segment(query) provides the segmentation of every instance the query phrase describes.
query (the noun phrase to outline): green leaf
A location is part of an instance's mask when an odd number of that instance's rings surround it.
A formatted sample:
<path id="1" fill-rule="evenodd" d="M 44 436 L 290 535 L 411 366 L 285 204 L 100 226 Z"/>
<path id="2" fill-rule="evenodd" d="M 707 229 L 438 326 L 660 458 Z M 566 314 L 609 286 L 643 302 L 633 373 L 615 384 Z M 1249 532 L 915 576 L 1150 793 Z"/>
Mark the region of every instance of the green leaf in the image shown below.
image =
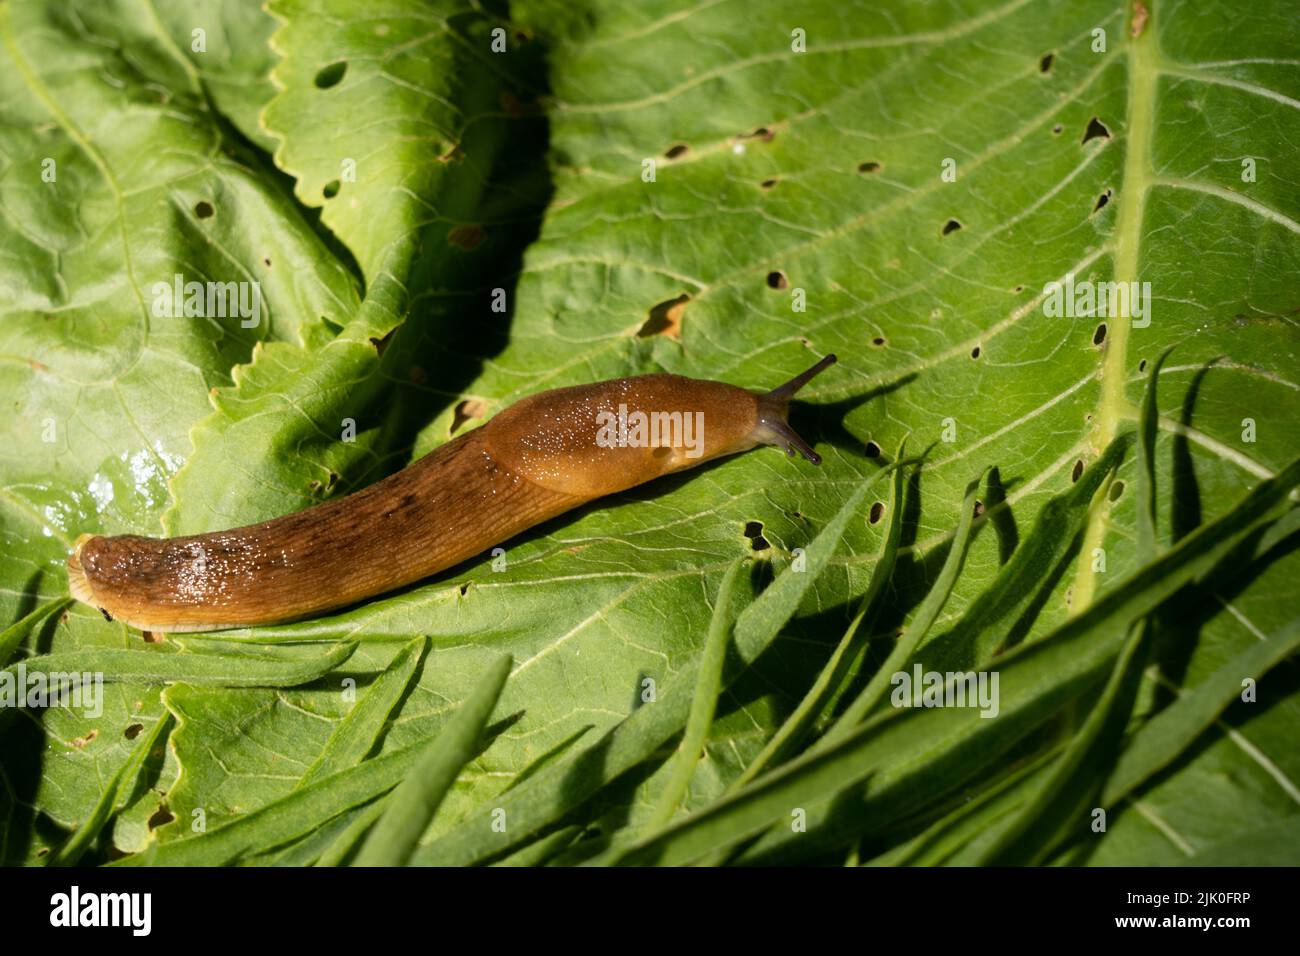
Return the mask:
<path id="1" fill-rule="evenodd" d="M 20 644 L 40 624 L 74 603 L 73 598 L 57 598 L 38 607 L 0 632 L 0 666 L 7 664 Z"/>
<path id="2" fill-rule="evenodd" d="M 336 728 L 321 753 L 298 782 L 299 787 L 359 763 L 372 751 L 400 698 L 405 694 L 427 644 L 427 639 L 421 637 L 405 645 L 382 673 L 378 675 L 362 698 Z"/>
<path id="3" fill-rule="evenodd" d="M 738 561 L 730 566 L 722 579 L 700 662 L 693 696 L 684 731 L 672 761 L 672 769 L 648 824 L 650 829 L 662 828 L 676 812 L 689 786 L 713 721 L 722 684 L 723 670 L 728 643 L 735 617 L 733 609 L 742 562 Z"/>
<path id="4" fill-rule="evenodd" d="M 1257 681 L 1271 668 L 1294 654 L 1300 647 L 1300 619 L 1295 619 L 1263 642 L 1251 645 L 1228 661 L 1205 681 L 1186 691 L 1171 705 L 1152 718 L 1132 736 L 1108 779 L 1101 799 L 1104 806 L 1112 806 L 1173 761 L 1199 738 L 1228 706 L 1240 697 L 1245 679 Z"/>
<path id="5" fill-rule="evenodd" d="M 76 865 L 112 815 L 119 810 L 135 784 L 146 759 L 151 753 L 169 724 L 169 720 L 163 719 L 155 722 L 154 726 L 146 733 L 139 735 L 129 760 L 120 767 L 104 787 L 99 801 L 90 815 L 51 859 L 49 866 L 67 866 Z"/>
<path id="6" fill-rule="evenodd" d="M 385 811 L 386 806 L 382 797 L 360 809 L 346 827 L 332 839 L 328 846 L 315 861 L 315 865 L 324 867 L 345 865 L 350 862 L 361 842 L 374 824 Z"/>
<path id="7" fill-rule="evenodd" d="M 28 658 L 0 671 L 18 684 L 23 676 L 43 675 L 52 681 L 63 675 L 95 675 L 104 681 L 153 684 L 178 683 L 224 687 L 291 687 L 316 680 L 333 670 L 349 658 L 356 649 L 356 644 L 339 644 L 320 654 L 291 658 L 267 656 L 206 654 L 102 649 L 71 651 Z"/>
<path id="8" fill-rule="evenodd" d="M 855 700 L 851 703 L 817 743 L 818 748 L 828 746 L 841 739 L 876 708 L 894 677 L 912 658 L 945 604 L 966 556 L 975 509 L 975 499 L 982 475 L 967 485 L 959 520 L 950 549 L 938 577 L 915 614 L 910 626 L 897 641 L 884 662 Z"/>
<path id="9" fill-rule="evenodd" d="M 123 860 L 120 865 L 213 866 L 231 863 L 255 850 L 273 849 L 310 833 L 322 824 L 344 812 L 367 803 L 391 789 L 410 773 L 423 749 L 416 747 L 389 753 L 326 777 L 210 831 L 164 844 L 152 844 L 146 852 Z"/>
<path id="10" fill-rule="evenodd" d="M 731 791 L 740 788 L 763 771 L 769 763 L 782 757 L 787 750 L 798 744 L 839 684 L 845 679 L 856 652 L 864 648 L 880 608 L 881 600 L 892 574 L 902 533 L 904 441 L 900 446 L 893 472 L 893 483 L 886 510 L 886 526 L 868 588 L 861 601 L 858 610 L 832 654 L 807 694 L 758 755 L 730 785 Z"/>
<path id="11" fill-rule="evenodd" d="M 1103 690 L 1054 767 L 1014 817 L 1000 826 L 975 861 L 984 865 L 1005 865 L 1037 863 L 1047 859 L 1058 842 L 1070 833 L 1086 832 L 1094 824 L 1095 800 L 1118 754 L 1121 738 L 1130 718 L 1149 652 L 1154 622 L 1150 617 L 1133 624 Z M 1170 352 L 1166 349 L 1151 366 L 1141 404 L 1137 434 L 1138 463 L 1137 498 L 1137 550 L 1142 561 L 1154 561 L 1158 550 L 1155 513 L 1156 485 L 1154 450 L 1157 427 L 1159 373 Z"/>
<path id="12" fill-rule="evenodd" d="M 660 692 L 656 700 L 640 707 L 595 744 L 544 770 L 456 828 L 418 851 L 413 862 L 428 865 L 460 865 L 483 862 L 553 825 L 606 784 L 649 758 L 655 751 L 684 727 L 689 716 L 699 666 L 698 662 Z M 757 599 L 739 614 L 733 633 L 733 646 L 742 665 L 754 661 L 772 642 L 831 559 L 846 528 L 881 472 L 859 485 L 834 518 L 807 548 L 805 569 L 787 568 Z M 506 833 L 495 832 L 490 825 L 492 813 L 502 813 L 507 822 Z M 723 687 L 735 680 L 737 667 L 724 668 Z"/>
<path id="13" fill-rule="evenodd" d="M 731 845 L 800 810 L 807 816 L 806 828 L 773 834 L 750 852 L 760 855 L 778 848 L 804 856 L 829 836 L 818 829 L 827 799 L 870 776 L 870 791 L 858 797 L 861 813 L 848 824 L 856 830 L 883 826 L 923 792 L 931 799 L 956 786 L 988 760 L 1085 690 L 1118 653 L 1127 624 L 1153 610 L 1162 600 L 1218 563 L 1245 534 L 1300 481 L 1300 459 L 1276 478 L 1263 483 L 1226 516 L 1199 529 L 1044 640 L 1017 649 L 1002 659 L 999 720 L 983 722 L 978 713 L 965 708 L 901 709 L 887 711 L 824 748 L 816 748 L 634 848 L 623 860 L 676 865 Z M 1048 672 L 1056 677 L 1052 683 L 1041 679 Z M 792 840 L 811 845 L 793 847 Z"/>
<path id="14" fill-rule="evenodd" d="M 457 776 L 477 751 L 479 740 L 498 700 L 513 662 L 507 655 L 488 671 L 472 695 L 460 706 L 443 731 L 424 750 L 410 773 L 386 801 L 386 808 L 370 830 L 354 861 L 356 866 L 403 866 L 409 861 L 422 835 Z"/>
<path id="15" fill-rule="evenodd" d="M 0 860 L 39 863 L 91 816 L 143 730 L 172 711 L 167 747 L 83 860 L 186 838 L 196 809 L 221 822 L 284 799 L 346 739 L 380 757 L 425 743 L 503 652 L 520 662 L 501 699 L 513 721 L 449 792 L 429 834 L 436 840 L 476 826 L 485 808 L 555 769 L 625 718 L 646 686 L 692 688 L 720 576 L 739 557 L 760 557 L 780 572 L 825 528 L 887 449 L 909 433 L 932 450 L 910 493 L 895 565 L 876 620 L 882 634 L 910 627 L 946 556 L 969 475 L 995 466 L 961 572 L 916 656 L 940 671 L 985 667 L 1088 613 L 1143 566 L 1148 515 L 1164 546 L 1180 543 L 1294 458 L 1300 399 L 1295 373 L 1294 276 L 1300 268 L 1300 198 L 1288 158 L 1300 136 L 1300 24 L 1283 1 L 992 0 L 981 4 L 805 4 L 520 2 L 488 9 L 466 2 L 307 0 L 140 3 L 135 0 L 7 0 L 0 12 L 0 390 L 0 632 L 66 595 L 66 554 L 79 533 L 174 535 L 260 522 L 354 490 L 409 463 L 526 394 L 618 376 L 668 371 L 766 390 L 833 350 L 841 361 L 794 404 L 793 422 L 826 459 L 820 471 L 764 448 L 591 504 L 515 540 L 438 578 L 312 621 L 162 643 L 162 650 L 268 656 L 267 644 L 361 642 L 329 680 L 284 688 L 172 685 L 112 685 L 100 718 L 53 707 L 0 727 Z M 1294 687 L 1268 707 L 1238 708 L 1145 781 L 1076 859 L 1102 865 L 1173 863 L 1294 815 L 1300 768 Z M 886 527 L 869 519 L 848 522 L 838 552 L 722 696 L 682 809 L 693 816 L 724 795 L 809 695 L 872 581 Z M 1257 562 L 1247 540 L 1237 575 L 1224 568 L 1162 607 L 1130 735 L 1292 617 L 1300 555 L 1283 546 Z M 644 831 L 686 710 L 656 744 L 640 743 L 630 772 L 534 817 L 580 833 L 553 862 L 577 861 Z M 1063 704 L 1033 738 L 985 758 L 968 782 L 973 798 L 1088 720 L 1114 656 L 1083 681 L 1047 670 L 1034 677 Z M 15 637 L 14 657 L 139 648 L 140 635 L 78 604 Z M 155 287 L 175 278 L 261 284 L 254 326 L 230 316 L 155 315 Z M 430 646 L 386 718 L 340 730 L 354 709 L 334 679 L 373 682 L 423 635 Z M 1150 282 L 1143 316 L 1049 309 L 1053 285 Z M 1114 444 L 1145 419 L 1138 403 L 1157 356 L 1178 346 L 1158 372 L 1153 508 L 1137 500 L 1139 462 Z M 917 787 L 906 813 L 880 827 L 861 852 L 879 855 L 952 811 L 943 787 Z M 248 862 L 309 860 L 361 815 L 358 804 L 321 832 L 241 851 Z M 863 820 L 853 803 L 837 805 L 822 858 L 842 863 Z M 875 657 L 852 656 L 815 726 L 859 692 Z M 454 858 L 507 859 L 487 844 Z M 1297 517 L 1262 531 L 1285 541 Z"/>

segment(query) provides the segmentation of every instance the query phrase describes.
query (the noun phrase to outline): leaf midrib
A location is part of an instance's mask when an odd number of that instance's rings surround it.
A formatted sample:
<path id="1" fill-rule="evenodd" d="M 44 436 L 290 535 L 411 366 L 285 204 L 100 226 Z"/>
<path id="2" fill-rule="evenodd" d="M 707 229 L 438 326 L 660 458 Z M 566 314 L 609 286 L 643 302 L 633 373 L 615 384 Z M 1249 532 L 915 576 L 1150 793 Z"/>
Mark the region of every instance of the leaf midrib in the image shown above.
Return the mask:
<path id="1" fill-rule="evenodd" d="M 1153 180 L 1150 157 L 1158 72 L 1153 12 L 1138 37 L 1126 36 L 1129 74 L 1125 132 L 1127 140 L 1123 178 L 1119 194 L 1114 249 L 1114 281 L 1121 286 L 1139 281 L 1141 231 L 1147 194 Z M 1117 433 L 1121 422 L 1133 414 L 1125 395 L 1128 340 L 1132 325 L 1131 316 L 1125 315 L 1110 324 L 1101 372 L 1101 388 L 1090 442 L 1094 453 L 1107 446 Z M 1110 512 L 1108 503 L 1094 510 L 1086 527 L 1071 599 L 1071 612 L 1076 614 L 1090 606 L 1095 595 L 1096 577 L 1092 569 L 1093 550 L 1102 547 Z"/>

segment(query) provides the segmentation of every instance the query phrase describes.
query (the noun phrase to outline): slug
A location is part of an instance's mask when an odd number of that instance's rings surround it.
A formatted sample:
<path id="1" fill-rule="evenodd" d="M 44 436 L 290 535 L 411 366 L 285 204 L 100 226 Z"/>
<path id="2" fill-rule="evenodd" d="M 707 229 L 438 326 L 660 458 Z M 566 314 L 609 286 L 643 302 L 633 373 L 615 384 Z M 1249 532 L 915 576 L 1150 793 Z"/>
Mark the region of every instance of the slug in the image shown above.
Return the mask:
<path id="1" fill-rule="evenodd" d="M 387 478 L 354 493 L 272 520 L 227 531 L 164 539 L 132 535 L 79 537 L 67 562 L 72 596 L 140 630 L 171 632 L 207 630 L 286 622 L 318 615 L 405 586 L 472 558 L 532 527 L 590 501 L 720 457 L 772 443 L 819 465 L 821 459 L 787 424 L 788 401 L 804 384 L 837 360 L 831 355 L 777 389 L 761 394 L 720 382 L 658 373 L 546 391 L 521 400 Z"/>

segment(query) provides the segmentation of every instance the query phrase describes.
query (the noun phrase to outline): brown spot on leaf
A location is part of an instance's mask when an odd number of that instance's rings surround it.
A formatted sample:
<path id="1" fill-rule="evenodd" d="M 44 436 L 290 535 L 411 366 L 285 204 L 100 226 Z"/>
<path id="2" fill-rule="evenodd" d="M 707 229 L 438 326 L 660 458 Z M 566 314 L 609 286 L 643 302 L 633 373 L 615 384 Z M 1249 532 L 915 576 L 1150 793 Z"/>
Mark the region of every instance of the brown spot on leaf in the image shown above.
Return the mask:
<path id="1" fill-rule="evenodd" d="M 1149 10 L 1141 0 L 1134 0 L 1132 18 L 1130 22 L 1130 35 L 1135 38 L 1140 37 L 1144 30 L 1149 17 Z"/>
<path id="2" fill-rule="evenodd" d="M 449 432 L 454 435 L 467 421 L 483 418 L 487 410 L 487 403 L 478 399 L 466 399 L 457 404 L 454 411 L 453 421 Z"/>
<path id="3" fill-rule="evenodd" d="M 482 243 L 486 238 L 486 232 L 482 227 L 475 225 L 460 225 L 452 229 L 448 235 L 448 242 L 465 250 L 472 250 Z"/>
<path id="4" fill-rule="evenodd" d="M 686 305 L 690 299 L 689 295 L 683 294 L 675 298 L 659 303 L 650 310 L 649 316 L 637 332 L 638 337 L 648 337 L 658 335 L 664 335 L 677 340 L 681 338 L 680 326 Z"/>

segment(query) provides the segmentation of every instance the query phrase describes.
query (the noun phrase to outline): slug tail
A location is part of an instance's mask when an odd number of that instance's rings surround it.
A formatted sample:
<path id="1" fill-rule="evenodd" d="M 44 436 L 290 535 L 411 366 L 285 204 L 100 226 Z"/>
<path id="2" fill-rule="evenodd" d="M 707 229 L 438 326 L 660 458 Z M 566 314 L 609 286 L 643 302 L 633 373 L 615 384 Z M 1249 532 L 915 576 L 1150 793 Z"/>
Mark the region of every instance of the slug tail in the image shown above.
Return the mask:
<path id="1" fill-rule="evenodd" d="M 82 534 L 77 539 L 67 562 L 67 570 L 69 581 L 69 589 L 71 596 L 77 600 L 96 607 L 94 593 L 81 561 L 81 554 L 84 544 L 96 536 L 89 534 Z"/>
<path id="2" fill-rule="evenodd" d="M 759 397 L 758 422 L 754 436 L 757 441 L 783 448 L 791 458 L 797 453 L 815 465 L 821 465 L 822 457 L 791 428 L 787 420 L 789 403 L 793 396 L 812 379 L 837 361 L 835 354 L 828 354 L 816 364 L 777 388 Z"/>

